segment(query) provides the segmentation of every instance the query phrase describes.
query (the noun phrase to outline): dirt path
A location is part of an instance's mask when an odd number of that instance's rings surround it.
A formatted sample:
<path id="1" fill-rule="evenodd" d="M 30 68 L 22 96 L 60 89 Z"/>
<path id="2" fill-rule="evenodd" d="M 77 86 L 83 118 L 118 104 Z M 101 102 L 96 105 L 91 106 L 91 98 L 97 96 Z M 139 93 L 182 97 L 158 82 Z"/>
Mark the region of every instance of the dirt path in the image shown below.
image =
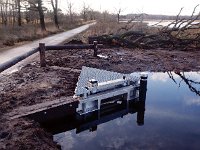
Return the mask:
<path id="1" fill-rule="evenodd" d="M 87 24 L 77 28 L 61 33 L 45 38 L 37 40 L 31 43 L 21 46 L 14 48 L 1 52 L 0 53 L 0 64 L 4 63 L 9 60 L 25 53 L 34 48 L 38 47 L 39 43 L 45 43 L 47 45 L 56 45 L 63 42 L 64 41 L 69 38 L 70 38 L 75 35 L 85 30 L 90 26 L 94 24 L 95 23 L 90 23 L 92 24 Z"/>

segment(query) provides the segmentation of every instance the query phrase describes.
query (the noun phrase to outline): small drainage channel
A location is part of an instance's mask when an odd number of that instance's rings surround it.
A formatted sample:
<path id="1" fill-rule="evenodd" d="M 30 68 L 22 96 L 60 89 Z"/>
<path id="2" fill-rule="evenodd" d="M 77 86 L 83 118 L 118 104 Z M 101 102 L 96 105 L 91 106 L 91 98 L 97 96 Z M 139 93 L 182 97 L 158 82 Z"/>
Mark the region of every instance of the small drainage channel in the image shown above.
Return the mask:
<path id="1" fill-rule="evenodd" d="M 168 72 L 164 73 L 148 73 L 148 80 L 147 89 L 142 92 L 135 98 L 127 101 L 127 94 L 123 94 L 107 98 L 101 101 L 100 109 L 83 114 L 81 114 L 76 111 L 80 104 L 78 103 L 69 104 L 58 111 L 61 113 L 56 113 L 53 115 L 63 114 L 66 110 L 70 110 L 70 113 L 66 113 L 55 121 L 42 121 L 41 124 L 46 130 L 54 135 L 54 141 L 61 145 L 62 149 L 97 149 L 151 149 L 198 149 L 200 145 L 199 141 L 200 137 L 200 129 L 199 131 L 200 121 L 199 117 L 200 113 L 200 72 Z"/>

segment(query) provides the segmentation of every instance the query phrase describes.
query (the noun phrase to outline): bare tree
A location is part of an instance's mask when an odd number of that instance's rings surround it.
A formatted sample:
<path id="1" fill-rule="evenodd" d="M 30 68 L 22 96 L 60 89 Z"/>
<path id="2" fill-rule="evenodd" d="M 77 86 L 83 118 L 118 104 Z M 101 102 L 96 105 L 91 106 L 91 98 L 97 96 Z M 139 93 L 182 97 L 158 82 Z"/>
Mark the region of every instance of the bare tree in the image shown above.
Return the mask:
<path id="1" fill-rule="evenodd" d="M 14 27 L 16 16 L 17 0 L 1 0 L 0 2 L 0 6 L 1 20 L 2 24 L 6 25 L 4 26 L 11 25 L 11 23 Z"/>
<path id="2" fill-rule="evenodd" d="M 18 26 L 21 26 L 22 24 L 21 10 L 21 0 L 16 0 L 17 7 L 18 21 Z"/>
<path id="3" fill-rule="evenodd" d="M 88 18 L 87 15 L 89 8 L 89 6 L 86 6 L 85 2 L 83 3 L 82 12 L 81 11 L 84 22 L 85 20 L 86 22 Z"/>
<path id="4" fill-rule="evenodd" d="M 51 0 L 51 4 L 53 9 L 54 16 L 54 20 L 55 26 L 59 29 L 58 15 L 58 0 Z"/>
<path id="5" fill-rule="evenodd" d="M 94 10 L 90 8 L 88 11 L 88 16 L 89 20 L 94 20 L 95 18 L 95 11 Z"/>
<path id="6" fill-rule="evenodd" d="M 8 0 L 2 0 L 1 3 L 1 16 L 2 24 L 6 26 L 7 26 L 8 20 Z"/>
<path id="7" fill-rule="evenodd" d="M 42 31 L 46 31 L 46 28 L 44 18 L 44 13 L 42 5 L 42 0 L 37 0 L 38 8 L 37 6 L 38 10 L 40 19 L 40 23 Z"/>
<path id="8" fill-rule="evenodd" d="M 38 11 L 39 15 L 40 24 L 41 28 L 42 31 L 46 31 L 46 28 L 44 18 L 44 12 L 43 1 L 41 0 L 28 0 L 28 1 L 30 4 L 30 10 L 33 10 Z"/>
<path id="9" fill-rule="evenodd" d="M 200 16 L 200 12 L 195 13 L 197 10 L 198 4 L 194 9 L 191 16 L 187 16 L 187 18 L 183 17 L 180 17 L 180 16 L 182 9 L 180 11 L 175 20 L 167 26 L 159 29 L 159 31 L 155 32 L 148 32 L 144 30 L 132 30 L 127 26 L 126 25 L 123 29 L 127 32 L 123 33 L 118 33 L 120 32 L 115 33 L 111 36 L 107 36 L 107 37 L 100 36 L 99 38 L 104 40 L 106 45 L 107 44 L 116 45 L 125 47 L 136 48 L 150 49 L 163 48 L 173 49 L 184 50 L 191 50 L 200 49 L 200 21 L 199 23 Z M 134 21 L 130 23 L 134 25 Z M 147 27 L 147 25 L 143 24 L 143 25 Z M 126 30 L 127 28 L 130 31 L 128 31 Z M 111 41 L 115 41 L 114 43 Z"/>
<path id="10" fill-rule="evenodd" d="M 16 9 L 16 4 L 15 0 L 10 0 L 10 4 L 8 5 L 10 5 L 9 10 L 9 23 L 12 24 L 13 28 L 14 27 L 16 20 L 16 11 L 15 7 Z"/>
<path id="11" fill-rule="evenodd" d="M 122 9 L 120 8 L 118 9 L 116 9 L 117 15 L 117 21 L 119 24 L 120 19 L 120 15 L 122 11 Z"/>
<path id="12" fill-rule="evenodd" d="M 74 20 L 73 19 L 73 3 L 69 1 L 67 1 L 67 6 L 68 10 L 67 11 L 69 15 L 70 19 L 70 21 L 72 24 Z"/>

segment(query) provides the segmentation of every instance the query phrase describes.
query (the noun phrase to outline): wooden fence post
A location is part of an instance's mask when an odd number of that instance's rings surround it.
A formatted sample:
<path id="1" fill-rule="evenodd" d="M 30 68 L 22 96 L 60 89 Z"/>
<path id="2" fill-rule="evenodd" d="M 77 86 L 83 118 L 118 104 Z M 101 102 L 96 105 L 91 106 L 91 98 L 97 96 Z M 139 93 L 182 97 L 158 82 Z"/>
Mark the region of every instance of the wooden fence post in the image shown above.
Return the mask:
<path id="1" fill-rule="evenodd" d="M 39 47 L 40 51 L 39 49 L 40 53 L 40 66 L 42 67 L 46 67 L 45 53 L 46 47 L 45 48 L 45 43 L 39 43 Z"/>
<path id="2" fill-rule="evenodd" d="M 94 46 L 94 52 L 93 56 L 96 57 L 97 57 L 98 45 L 97 46 L 98 42 L 96 41 L 93 42 Z"/>

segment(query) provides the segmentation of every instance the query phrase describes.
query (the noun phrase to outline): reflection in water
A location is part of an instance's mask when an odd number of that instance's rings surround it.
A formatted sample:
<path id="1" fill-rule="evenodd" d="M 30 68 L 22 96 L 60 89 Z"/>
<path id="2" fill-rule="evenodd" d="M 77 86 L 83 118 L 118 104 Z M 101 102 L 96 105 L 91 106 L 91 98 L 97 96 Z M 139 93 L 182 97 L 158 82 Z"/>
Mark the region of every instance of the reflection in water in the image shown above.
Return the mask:
<path id="1" fill-rule="evenodd" d="M 200 82 L 196 81 L 192 79 L 190 79 L 185 75 L 189 73 L 187 73 L 186 74 L 183 72 L 177 72 L 173 73 L 171 72 L 167 72 L 167 73 L 171 79 L 172 79 L 174 83 L 178 84 L 175 78 L 174 79 L 174 74 L 177 75 L 182 79 L 179 83 L 179 88 L 181 85 L 182 80 L 185 84 L 187 84 L 189 89 L 193 92 L 200 96 L 200 89 L 197 89 L 197 86 L 200 86 Z M 193 74 L 192 72 L 188 74 L 191 75 L 189 74 Z"/>
<path id="2" fill-rule="evenodd" d="M 123 102 L 122 104 L 112 103 L 107 110 L 102 107 L 99 111 L 84 116 L 73 116 L 62 121 L 62 123 L 56 122 L 56 126 L 49 126 L 52 124 L 47 124 L 48 130 L 55 134 L 53 139 L 57 142 L 62 145 L 62 149 L 104 149 L 183 149 L 187 150 L 190 149 L 198 150 L 200 146 L 199 140 L 200 138 L 200 98 L 199 94 L 200 84 L 199 85 L 200 78 L 200 74 L 195 72 L 183 73 L 176 73 L 171 72 L 167 73 L 150 73 L 148 80 L 147 95 L 140 94 L 137 101 L 131 101 L 128 103 Z M 144 121 L 144 113 L 145 115 L 145 124 Z"/>
<path id="3" fill-rule="evenodd" d="M 140 80 L 140 86 L 137 85 L 138 80 L 134 80 L 133 84 L 126 84 L 126 87 L 124 84 L 127 80 L 125 78 L 111 81 L 106 83 L 106 87 L 110 87 L 112 85 L 116 88 L 110 88 L 106 91 L 96 93 L 92 94 L 94 101 L 98 101 L 98 109 L 85 113 L 81 113 L 78 111 L 75 113 L 63 118 L 60 120 L 57 119 L 56 124 L 54 124 L 55 120 L 52 122 L 44 122 L 41 124 L 51 132 L 55 134 L 58 133 L 74 129 L 76 129 L 76 134 L 86 130 L 92 131 L 96 131 L 98 125 L 120 117 L 122 117 L 128 114 L 132 114 L 137 112 L 137 124 L 140 126 L 144 125 L 144 120 L 145 104 L 147 88 L 147 78 L 148 78 L 147 74 L 142 74 Z M 84 100 L 79 100 L 79 105 L 84 101 L 84 105 L 88 105 L 91 106 L 92 99 L 86 98 L 90 96 L 87 96 Z M 102 72 L 102 70 L 95 69 L 91 68 L 87 68 L 80 74 L 89 74 L 89 73 L 85 73 L 88 69 L 91 74 L 91 71 L 97 72 L 96 71 Z M 115 77 L 116 73 L 109 72 L 104 70 L 104 74 L 111 75 L 109 76 Z M 80 78 L 78 84 L 84 84 L 85 78 Z M 76 95 L 79 91 L 79 94 L 85 91 L 81 91 L 81 87 L 76 89 Z M 98 88 L 104 89 L 100 86 L 100 82 Z M 120 84 L 120 87 L 116 86 L 119 82 Z M 127 89 L 130 85 L 131 90 Z M 96 86 L 96 79 L 91 81 L 95 81 Z M 122 82 L 124 86 L 121 86 Z M 120 73 L 116 75 L 121 75 Z M 137 94 L 139 91 L 139 95 Z M 108 95 L 107 97 L 104 95 Z M 135 87 L 132 86 L 135 85 Z M 95 76 L 98 77 L 100 76 Z M 113 93 L 114 90 L 114 95 Z"/>
<path id="4" fill-rule="evenodd" d="M 57 120 L 52 122 L 48 122 L 42 123 L 42 126 L 52 133 L 55 134 L 68 131 L 74 129 L 76 129 L 76 133 L 79 133 L 88 130 L 91 132 L 96 131 L 99 125 L 106 122 L 113 120 L 117 118 L 127 116 L 125 115 L 137 113 L 137 122 L 140 126 L 144 124 L 144 123 L 145 101 L 140 101 L 139 99 L 137 100 L 127 101 L 123 101 L 123 103 L 121 104 L 114 103 L 106 106 L 102 106 L 100 110 L 83 115 L 76 114 L 72 116 L 67 116 L 67 118 L 62 118 L 62 120 Z"/>
<path id="5" fill-rule="evenodd" d="M 191 91 L 196 93 L 196 94 L 200 96 L 200 90 L 197 90 L 195 87 L 195 85 L 200 85 L 200 82 L 197 82 L 187 78 L 186 77 L 184 73 L 183 71 L 183 73 L 177 72 L 176 74 L 180 76 L 182 80 L 186 83 Z"/>

